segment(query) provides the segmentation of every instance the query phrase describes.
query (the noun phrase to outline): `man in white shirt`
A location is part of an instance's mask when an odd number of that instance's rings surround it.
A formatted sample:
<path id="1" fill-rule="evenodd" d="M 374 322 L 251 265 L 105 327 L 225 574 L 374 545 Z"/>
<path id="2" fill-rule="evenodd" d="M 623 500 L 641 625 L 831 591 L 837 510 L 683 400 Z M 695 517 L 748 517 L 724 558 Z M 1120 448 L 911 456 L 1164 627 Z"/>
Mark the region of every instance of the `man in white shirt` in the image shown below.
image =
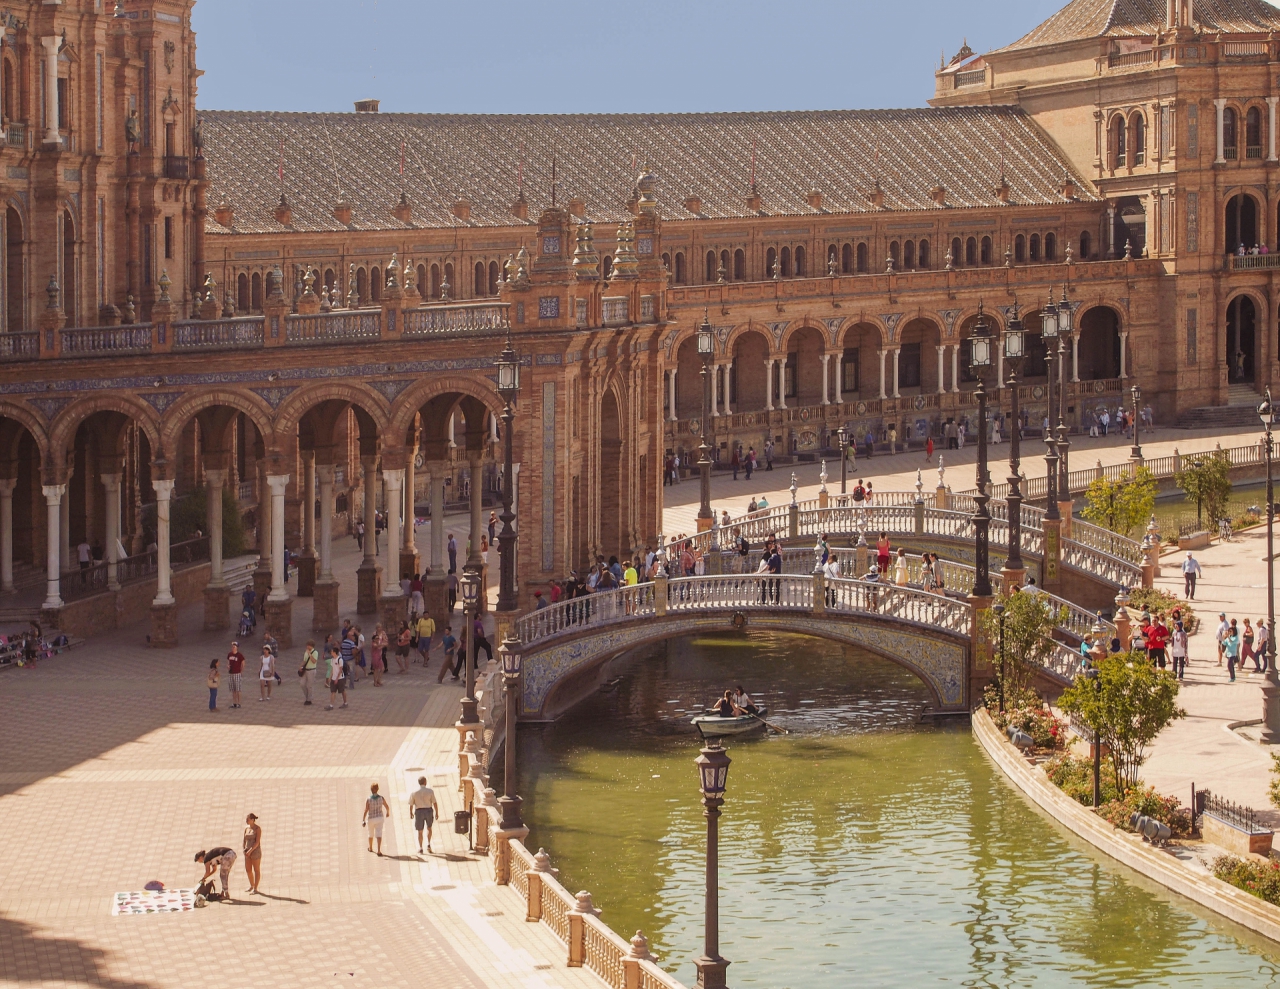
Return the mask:
<path id="1" fill-rule="evenodd" d="M 85 540 L 80 543 L 77 547 L 77 553 L 80 570 L 88 569 L 92 563 L 92 550 L 90 544 Z"/>
<path id="2" fill-rule="evenodd" d="M 1225 650 L 1224 641 L 1229 634 L 1231 627 L 1224 612 L 1219 614 L 1220 622 L 1216 631 L 1216 636 L 1218 659 L 1218 666 L 1223 665 L 1224 648 Z"/>
<path id="3" fill-rule="evenodd" d="M 1202 573 L 1201 566 L 1194 558 L 1191 551 L 1187 551 L 1186 557 L 1181 566 L 1184 577 L 1184 593 L 1188 601 L 1194 600 L 1196 580 Z"/>
<path id="4" fill-rule="evenodd" d="M 423 850 L 423 833 L 424 827 L 426 832 L 426 851 L 431 852 L 432 827 L 434 819 L 438 814 L 438 806 L 434 792 L 427 784 L 427 778 L 423 776 L 418 778 L 419 788 L 410 795 L 409 810 L 416 827 L 420 854 Z"/>
<path id="5" fill-rule="evenodd" d="M 1270 635 L 1270 631 L 1263 618 L 1258 618 L 1256 640 L 1253 655 L 1255 666 L 1255 672 L 1265 673 L 1268 669 L 1269 657 L 1267 651 L 1267 645 Z"/>

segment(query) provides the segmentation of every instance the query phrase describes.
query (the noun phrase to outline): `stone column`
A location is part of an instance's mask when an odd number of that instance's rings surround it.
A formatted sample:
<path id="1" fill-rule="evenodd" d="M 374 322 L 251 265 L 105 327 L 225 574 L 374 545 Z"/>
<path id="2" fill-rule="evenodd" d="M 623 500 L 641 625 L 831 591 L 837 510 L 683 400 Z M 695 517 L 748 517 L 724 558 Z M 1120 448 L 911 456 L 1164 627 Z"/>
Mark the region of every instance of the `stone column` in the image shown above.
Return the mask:
<path id="1" fill-rule="evenodd" d="M 222 468 L 211 469 L 206 468 L 204 472 L 205 477 L 210 545 L 210 578 L 204 590 L 204 630 L 214 631 L 226 628 L 229 621 L 228 613 L 230 590 L 225 579 L 223 565 L 223 509 L 222 498 L 223 488 L 228 472 Z"/>
<path id="2" fill-rule="evenodd" d="M 669 399 L 668 420 L 673 422 L 678 420 L 677 411 L 677 397 L 676 378 L 677 370 L 673 368 L 668 371 L 669 395 Z"/>
<path id="3" fill-rule="evenodd" d="M 297 597 L 309 597 L 313 595 L 316 572 L 315 528 L 315 451 L 305 449 L 301 451 L 302 471 L 301 511 L 302 533 L 302 547 L 297 557 L 298 570 Z"/>
<path id="4" fill-rule="evenodd" d="M 882 401 L 887 398 L 886 389 L 886 367 L 885 360 L 887 351 L 883 349 L 878 349 L 879 365 L 879 397 Z"/>
<path id="5" fill-rule="evenodd" d="M 821 355 L 822 371 L 822 398 L 821 405 L 830 405 L 828 389 L 828 370 L 830 355 L 825 353 Z"/>
<path id="6" fill-rule="evenodd" d="M 892 352 L 893 358 L 893 388 L 892 397 L 896 399 L 900 397 L 899 388 L 899 370 L 900 348 L 894 348 Z"/>
<path id="7" fill-rule="evenodd" d="M 936 347 L 937 353 L 937 394 L 941 395 L 945 393 L 945 357 L 946 345 L 939 345 Z"/>
<path id="8" fill-rule="evenodd" d="M 467 559 L 467 566 L 473 566 L 478 570 L 482 561 L 480 554 L 480 539 L 484 532 L 482 508 L 482 494 L 481 455 L 479 451 L 469 451 L 470 487 L 470 504 L 469 551 Z"/>
<path id="9" fill-rule="evenodd" d="M 1002 340 L 998 337 L 993 337 L 991 347 L 995 351 L 997 372 L 995 385 L 996 389 L 1003 389 L 1005 386 L 1003 362 L 1004 349 Z"/>
<path id="10" fill-rule="evenodd" d="M 842 404 L 844 400 L 843 395 L 844 386 L 843 373 L 844 364 L 842 352 L 837 351 L 835 355 L 836 360 L 835 369 L 835 396 L 834 400 L 836 404 Z"/>
<path id="11" fill-rule="evenodd" d="M 376 504 L 377 456 L 361 456 L 363 474 L 364 522 L 365 531 L 362 562 L 357 572 L 358 588 L 357 614 L 376 614 L 378 609 L 378 599 L 381 593 L 381 579 L 382 571 L 376 556 L 375 518 Z"/>
<path id="12" fill-rule="evenodd" d="M 312 630 L 316 632 L 332 632 L 337 630 L 339 619 L 338 594 L 340 585 L 332 575 L 332 525 L 334 510 L 334 495 L 335 471 L 334 464 L 316 464 L 316 475 L 318 484 L 320 509 L 318 551 L 318 573 L 313 589 L 313 609 Z"/>
<path id="13" fill-rule="evenodd" d="M 420 571 L 420 561 L 416 541 L 416 491 L 415 449 L 411 447 L 407 453 L 403 494 L 403 511 L 401 517 L 402 536 L 400 558 L 400 577 L 411 577 Z"/>
<path id="14" fill-rule="evenodd" d="M 1072 334 L 1072 367 L 1071 382 L 1079 382 L 1078 371 L 1078 362 L 1079 334 Z"/>
<path id="15" fill-rule="evenodd" d="M 152 483 L 156 498 L 157 591 L 151 606 L 152 630 L 149 644 L 153 649 L 177 646 L 177 604 L 172 591 L 170 548 L 170 522 L 171 496 L 175 483 L 174 479 L 154 479 Z"/>
<path id="16" fill-rule="evenodd" d="M 266 602 L 266 628 L 278 641 L 281 649 L 292 648 L 292 599 L 285 581 L 284 532 L 285 496 L 290 479 L 290 475 L 267 475 L 267 483 L 270 490 L 271 544 L 271 587 Z"/>
<path id="17" fill-rule="evenodd" d="M 960 345 L 957 343 L 952 345 L 951 378 L 951 392 L 957 393 L 961 390 L 959 384 L 959 366 L 958 357 Z"/>
<path id="18" fill-rule="evenodd" d="M 101 478 L 105 491 L 105 557 L 107 564 L 107 588 L 112 591 L 119 590 L 118 567 L 119 561 L 122 472 L 102 473 Z"/>
<path id="19" fill-rule="evenodd" d="M 46 499 L 47 511 L 47 537 L 46 598 L 42 606 L 42 611 L 55 611 L 63 606 L 63 601 L 60 595 L 60 552 L 61 536 L 60 511 L 62 499 L 66 491 L 66 484 L 59 485 L 43 485 L 42 490 Z"/>
<path id="20" fill-rule="evenodd" d="M 709 369 L 710 377 L 710 415 L 714 417 L 719 415 L 718 391 L 719 377 L 719 365 L 712 364 Z"/>
<path id="21" fill-rule="evenodd" d="M 74 478 L 74 473 L 68 469 L 66 486 L 67 492 L 62 504 L 59 518 L 60 562 L 60 566 L 70 566 L 75 557 L 72 552 L 70 536 L 70 493 L 69 489 L 70 483 Z"/>
<path id="22" fill-rule="evenodd" d="M 731 380 L 732 364 L 722 365 L 723 372 L 722 401 L 723 415 L 728 416 L 732 415 L 732 411 L 730 407 Z"/>
<path id="23" fill-rule="evenodd" d="M 1217 151 L 1215 163 L 1225 163 L 1224 150 L 1224 111 L 1226 102 L 1226 98 L 1218 98 L 1213 101 L 1215 106 L 1216 114 L 1216 139 Z"/>
<path id="24" fill-rule="evenodd" d="M 766 360 L 766 410 L 771 411 L 774 409 L 773 397 L 774 385 L 774 367 L 775 363 L 774 359 L 770 358 Z"/>
<path id="25" fill-rule="evenodd" d="M 16 478 L 0 478 L 0 592 L 14 592 L 13 565 L 13 492 L 17 483 Z"/>
<path id="26" fill-rule="evenodd" d="M 1123 330 L 1120 334 L 1121 341 L 1120 364 L 1120 379 L 1128 378 L 1126 365 L 1128 332 Z"/>
<path id="27" fill-rule="evenodd" d="M 39 38 L 44 50 L 45 94 L 44 144 L 60 145 L 59 119 L 58 76 L 58 56 L 62 38 L 59 35 Z"/>
<path id="28" fill-rule="evenodd" d="M 1268 105 L 1268 152 L 1267 161 L 1277 161 L 1277 139 L 1276 135 L 1277 115 L 1277 103 L 1280 97 L 1270 96 L 1265 98 Z"/>
<path id="29" fill-rule="evenodd" d="M 271 575 L 272 571 L 271 550 L 272 545 L 271 532 L 270 490 L 267 481 L 266 460 L 258 460 L 256 464 L 256 479 L 258 494 L 257 516 L 258 522 L 258 545 L 259 559 L 253 574 L 253 584 L 259 613 L 265 615 L 265 603 L 271 589 Z"/>
<path id="30" fill-rule="evenodd" d="M 388 580 L 379 601 L 380 616 L 389 636 L 394 636 L 407 613 L 407 601 L 401 591 L 399 580 L 402 536 L 401 529 L 401 513 L 403 502 L 403 489 L 406 473 L 405 469 L 389 470 L 383 468 L 382 475 L 385 490 L 388 557 L 387 572 Z"/>
<path id="31" fill-rule="evenodd" d="M 448 465 L 443 462 L 434 462 L 429 465 L 429 494 L 431 521 L 429 577 L 424 580 L 424 603 L 428 613 L 436 620 L 442 630 L 444 617 L 447 613 L 447 561 L 445 551 L 445 483 Z"/>

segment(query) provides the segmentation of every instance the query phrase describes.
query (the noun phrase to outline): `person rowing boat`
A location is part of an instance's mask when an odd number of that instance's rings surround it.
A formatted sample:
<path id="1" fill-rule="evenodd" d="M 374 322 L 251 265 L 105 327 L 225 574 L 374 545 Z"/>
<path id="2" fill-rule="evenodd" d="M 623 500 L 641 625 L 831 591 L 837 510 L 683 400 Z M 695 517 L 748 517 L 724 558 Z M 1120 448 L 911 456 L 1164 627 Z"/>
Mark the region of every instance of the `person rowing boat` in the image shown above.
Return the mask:
<path id="1" fill-rule="evenodd" d="M 709 712 L 720 717 L 728 718 L 742 716 L 748 713 L 734 703 L 732 690 L 726 689 L 723 695 Z"/>
<path id="2" fill-rule="evenodd" d="M 749 695 L 741 685 L 737 685 L 736 690 L 731 697 L 734 707 L 743 713 L 754 715 L 758 714 L 760 710 Z"/>

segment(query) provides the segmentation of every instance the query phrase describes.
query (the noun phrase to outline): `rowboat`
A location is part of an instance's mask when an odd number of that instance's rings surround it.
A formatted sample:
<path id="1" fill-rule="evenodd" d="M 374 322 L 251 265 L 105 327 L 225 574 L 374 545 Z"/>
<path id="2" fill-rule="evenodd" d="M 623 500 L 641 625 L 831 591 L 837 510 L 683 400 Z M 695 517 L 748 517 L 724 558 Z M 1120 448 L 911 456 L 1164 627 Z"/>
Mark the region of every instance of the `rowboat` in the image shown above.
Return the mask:
<path id="1" fill-rule="evenodd" d="M 767 709 L 761 709 L 758 716 L 746 715 L 727 717 L 715 715 L 705 715 L 694 717 L 690 722 L 697 727 L 704 738 L 725 736 L 741 734 L 764 727 L 764 722 L 760 719 L 768 714 Z"/>

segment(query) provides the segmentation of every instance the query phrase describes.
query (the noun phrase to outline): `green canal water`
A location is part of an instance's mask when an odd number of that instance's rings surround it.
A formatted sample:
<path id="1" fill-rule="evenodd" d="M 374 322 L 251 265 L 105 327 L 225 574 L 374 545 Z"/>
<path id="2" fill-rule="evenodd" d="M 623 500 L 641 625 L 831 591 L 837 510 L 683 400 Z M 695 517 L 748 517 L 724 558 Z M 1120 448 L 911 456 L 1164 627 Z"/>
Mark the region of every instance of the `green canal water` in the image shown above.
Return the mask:
<path id="1" fill-rule="evenodd" d="M 1280 948 L 1194 907 L 1099 855 L 1036 812 L 997 774 L 964 726 L 919 724 L 928 695 L 920 682 L 897 666 L 858 650 L 798 636 L 672 640 L 657 652 L 616 663 L 610 687 L 550 727 L 521 729 L 520 772 L 531 846 L 546 846 L 566 888 L 591 890 L 604 920 L 625 937 L 644 929 L 663 967 L 691 986 L 701 948 L 705 833 L 693 763 L 700 744 L 687 719 L 722 688 L 741 682 L 791 735 L 730 739 L 732 764 L 721 826 L 721 953 L 730 960 L 729 985 L 791 989 L 953 986 L 1010 987 L 1280 987 Z"/>

